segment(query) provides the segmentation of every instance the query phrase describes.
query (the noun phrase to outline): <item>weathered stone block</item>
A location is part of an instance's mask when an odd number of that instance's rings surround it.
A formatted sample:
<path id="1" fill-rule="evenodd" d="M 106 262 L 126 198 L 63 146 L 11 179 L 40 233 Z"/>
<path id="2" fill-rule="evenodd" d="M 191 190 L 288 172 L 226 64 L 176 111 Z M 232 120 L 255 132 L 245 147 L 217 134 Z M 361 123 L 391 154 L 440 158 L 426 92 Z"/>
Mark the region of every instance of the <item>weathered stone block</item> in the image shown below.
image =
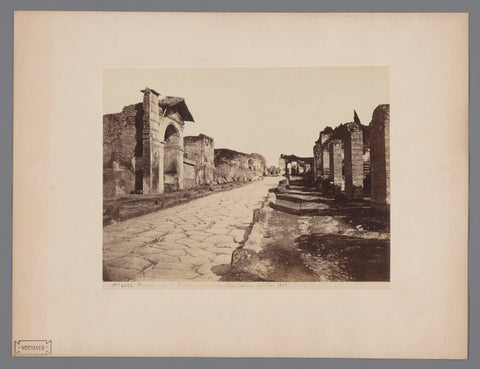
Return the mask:
<path id="1" fill-rule="evenodd" d="M 372 120 L 370 124 L 370 156 L 371 202 L 381 205 L 385 205 L 390 204 L 390 144 L 389 139 L 390 113 L 388 104 L 377 106 L 373 113 Z"/>

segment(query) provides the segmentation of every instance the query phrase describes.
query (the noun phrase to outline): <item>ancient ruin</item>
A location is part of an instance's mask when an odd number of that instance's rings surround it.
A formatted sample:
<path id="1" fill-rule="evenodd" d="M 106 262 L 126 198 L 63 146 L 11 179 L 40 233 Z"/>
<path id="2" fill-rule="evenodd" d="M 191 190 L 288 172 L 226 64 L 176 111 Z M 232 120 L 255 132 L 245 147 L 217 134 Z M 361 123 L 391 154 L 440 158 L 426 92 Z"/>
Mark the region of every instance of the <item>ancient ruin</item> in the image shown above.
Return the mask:
<path id="1" fill-rule="evenodd" d="M 184 137 L 184 162 L 192 162 L 192 169 L 185 173 L 184 180 L 185 189 L 203 184 L 208 184 L 213 181 L 214 173 L 214 142 L 213 138 L 201 134 L 198 136 L 188 136 Z"/>
<path id="2" fill-rule="evenodd" d="M 346 198 L 352 200 L 370 197 L 371 201 L 378 204 L 390 204 L 389 183 L 389 104 L 377 106 L 373 114 L 372 120 L 368 126 L 363 125 L 355 111 L 353 122 L 341 124 L 334 129 L 327 127 L 321 131 L 320 135 L 313 148 L 314 160 L 315 180 L 318 188 L 330 193 L 344 193 Z"/>
<path id="3" fill-rule="evenodd" d="M 372 202 L 381 205 L 390 204 L 390 144 L 389 140 L 390 130 L 390 110 L 388 104 L 380 105 L 374 110 L 370 126 L 370 145 L 371 149 L 370 156 L 370 166 L 371 188 L 370 196 Z"/>
<path id="4" fill-rule="evenodd" d="M 266 173 L 266 160 L 262 155 L 254 153 L 248 154 L 243 153 L 228 149 L 215 149 L 215 157 L 214 162 L 215 164 L 214 179 L 218 184 L 236 181 L 250 181 L 262 178 Z"/>
<path id="5" fill-rule="evenodd" d="M 216 148 L 214 139 L 204 134 L 184 136 L 185 123 L 194 121 L 183 97 L 162 96 L 150 88 L 144 88 L 142 102 L 126 106 L 118 113 L 104 115 L 104 248 L 103 281 L 153 280 L 230 281 L 388 281 L 390 277 L 390 230 L 389 105 L 377 105 L 369 125 L 363 125 L 354 110 L 352 121 L 323 129 L 313 147 L 313 157 L 280 154 L 277 167 L 267 165 L 265 157 L 257 153 L 245 153 L 225 148 Z M 140 233 L 130 233 L 131 229 L 142 229 Z"/>
<path id="6" fill-rule="evenodd" d="M 314 165 L 314 157 L 300 157 L 292 154 L 288 155 L 281 154 L 279 161 L 279 166 L 281 169 L 282 173 L 290 175 L 304 175 L 311 172 Z"/>
<path id="7" fill-rule="evenodd" d="M 162 192 L 166 189 L 184 189 L 184 165 L 192 165 L 184 162 L 183 131 L 186 121 L 194 121 L 183 98 L 168 96 L 161 98 L 159 93 L 146 87 L 143 91 L 143 102 L 127 106 L 120 113 L 103 115 L 104 137 L 104 155 L 103 159 L 104 171 L 104 198 L 110 198 L 120 194 L 137 193 L 153 194 Z"/>
<path id="8" fill-rule="evenodd" d="M 227 149 L 214 149 L 214 139 L 203 134 L 183 137 L 185 122 L 195 122 L 183 98 L 169 96 L 161 97 L 154 89 L 144 88 L 143 92 L 143 102 L 126 106 L 120 113 L 106 114 L 103 118 L 103 144 L 104 148 L 103 165 L 103 192 L 106 199 L 128 194 L 158 194 L 166 191 L 179 190 L 212 183 L 224 183 L 236 181 L 250 181 L 262 178 L 268 172 L 265 158 L 258 153 L 246 154 Z"/>

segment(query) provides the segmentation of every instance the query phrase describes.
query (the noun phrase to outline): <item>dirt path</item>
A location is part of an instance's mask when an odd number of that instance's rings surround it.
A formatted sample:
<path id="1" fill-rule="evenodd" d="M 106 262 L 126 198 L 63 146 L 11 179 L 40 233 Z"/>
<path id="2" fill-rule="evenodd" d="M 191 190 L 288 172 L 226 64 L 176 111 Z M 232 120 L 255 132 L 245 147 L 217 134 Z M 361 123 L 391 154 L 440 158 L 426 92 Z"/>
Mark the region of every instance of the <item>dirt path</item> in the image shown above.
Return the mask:
<path id="1" fill-rule="evenodd" d="M 269 217 L 261 249 L 258 255 L 262 263 L 267 266 L 268 272 L 262 272 L 263 280 L 278 281 L 389 281 L 390 249 L 389 222 L 389 211 L 371 208 L 369 201 L 344 202 L 325 197 L 315 190 L 297 185 L 293 185 L 284 193 L 277 193 L 275 204 L 270 204 L 274 209 Z M 232 272 L 228 280 L 240 280 Z M 247 266 L 246 270 L 256 270 Z"/>

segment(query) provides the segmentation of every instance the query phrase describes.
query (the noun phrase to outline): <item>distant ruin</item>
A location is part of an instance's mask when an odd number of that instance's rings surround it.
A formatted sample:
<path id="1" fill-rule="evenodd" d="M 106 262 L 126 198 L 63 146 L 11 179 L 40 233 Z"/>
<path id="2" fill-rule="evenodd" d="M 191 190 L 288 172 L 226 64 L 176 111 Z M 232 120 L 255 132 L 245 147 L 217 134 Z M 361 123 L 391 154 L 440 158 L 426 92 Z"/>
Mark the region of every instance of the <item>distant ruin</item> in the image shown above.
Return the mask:
<path id="1" fill-rule="evenodd" d="M 215 165 L 214 180 L 218 183 L 224 183 L 236 181 L 250 181 L 262 178 L 267 172 L 266 160 L 262 155 L 254 153 L 248 154 L 243 153 L 228 149 L 215 149 Z"/>
<path id="2" fill-rule="evenodd" d="M 313 170 L 314 164 L 314 157 L 300 157 L 292 154 L 288 155 L 282 154 L 279 159 L 279 163 L 280 173 L 284 175 L 286 174 L 291 175 L 303 175 L 309 173 Z"/>

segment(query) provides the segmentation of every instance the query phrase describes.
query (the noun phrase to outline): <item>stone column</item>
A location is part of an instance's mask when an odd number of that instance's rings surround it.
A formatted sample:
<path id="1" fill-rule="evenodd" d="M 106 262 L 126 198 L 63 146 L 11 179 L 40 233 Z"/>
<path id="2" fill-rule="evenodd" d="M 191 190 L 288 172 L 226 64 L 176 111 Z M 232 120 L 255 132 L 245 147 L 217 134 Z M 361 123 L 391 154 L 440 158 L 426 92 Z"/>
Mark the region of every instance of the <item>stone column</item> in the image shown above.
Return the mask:
<path id="1" fill-rule="evenodd" d="M 359 124 L 353 123 L 348 125 L 344 140 L 344 152 L 345 174 L 345 194 L 348 199 L 362 199 L 363 195 L 363 133 Z"/>
<path id="2" fill-rule="evenodd" d="M 380 105 L 374 110 L 370 126 L 370 164 L 371 186 L 371 201 L 375 204 L 384 205 L 390 204 L 390 161 L 389 138 L 389 123 L 390 113 L 388 104 Z"/>
<path id="3" fill-rule="evenodd" d="M 141 91 L 144 93 L 143 104 L 143 127 L 142 138 L 143 142 L 142 155 L 142 172 L 143 176 L 142 181 L 142 187 L 143 193 L 150 193 L 151 183 L 151 150 L 150 127 L 150 97 L 151 93 L 150 89 L 146 88 L 147 89 Z"/>
<path id="4" fill-rule="evenodd" d="M 156 130 L 155 123 L 156 115 L 158 115 L 158 93 L 146 87 L 142 92 L 144 93 L 143 102 L 143 128 L 142 139 L 143 143 L 142 158 L 142 170 L 143 178 L 142 182 L 143 186 L 143 193 L 152 193 L 153 189 L 153 151 L 155 147 L 154 139 L 151 132 Z"/>
<path id="5" fill-rule="evenodd" d="M 184 155 L 184 151 L 183 147 L 179 146 L 178 146 L 177 150 L 176 161 L 177 170 L 178 182 L 178 189 L 184 189 L 184 169 L 183 165 Z"/>
<path id="6" fill-rule="evenodd" d="M 162 140 L 162 142 L 160 142 L 158 147 L 159 167 L 158 190 L 158 193 L 163 193 L 164 191 L 165 184 L 164 179 L 164 150 L 165 144 Z"/>
<path id="7" fill-rule="evenodd" d="M 335 139 L 330 142 L 329 148 L 330 170 L 330 179 L 333 186 L 335 192 L 342 190 L 342 184 L 343 180 L 342 175 L 342 167 L 343 155 L 342 140 L 338 139 Z"/>
<path id="8" fill-rule="evenodd" d="M 330 178 L 330 162 L 329 147 L 323 147 L 322 145 L 321 158 L 321 173 L 322 179 L 325 179 Z"/>
<path id="9" fill-rule="evenodd" d="M 323 131 L 320 134 L 320 163 L 321 167 L 320 169 L 320 173 L 322 180 L 328 179 L 329 177 L 330 160 L 328 143 L 326 142 L 330 139 L 331 135 L 332 134 L 327 132 Z"/>

